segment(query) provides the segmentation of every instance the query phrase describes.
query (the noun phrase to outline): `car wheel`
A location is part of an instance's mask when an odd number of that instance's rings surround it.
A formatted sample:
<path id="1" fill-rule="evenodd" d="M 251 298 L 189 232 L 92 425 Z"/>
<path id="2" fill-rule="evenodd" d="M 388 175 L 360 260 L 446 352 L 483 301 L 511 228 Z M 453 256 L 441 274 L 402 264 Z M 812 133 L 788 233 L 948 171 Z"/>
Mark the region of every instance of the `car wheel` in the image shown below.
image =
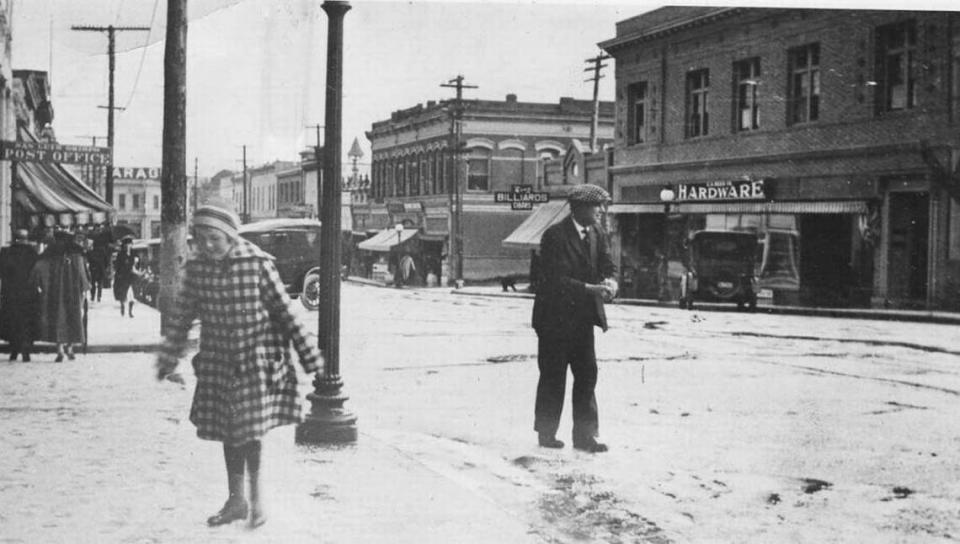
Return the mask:
<path id="1" fill-rule="evenodd" d="M 303 306 L 308 310 L 317 310 L 319 307 L 319 298 L 320 294 L 319 283 L 319 274 L 315 272 L 310 272 L 305 277 L 303 283 L 303 287 L 299 298 Z"/>

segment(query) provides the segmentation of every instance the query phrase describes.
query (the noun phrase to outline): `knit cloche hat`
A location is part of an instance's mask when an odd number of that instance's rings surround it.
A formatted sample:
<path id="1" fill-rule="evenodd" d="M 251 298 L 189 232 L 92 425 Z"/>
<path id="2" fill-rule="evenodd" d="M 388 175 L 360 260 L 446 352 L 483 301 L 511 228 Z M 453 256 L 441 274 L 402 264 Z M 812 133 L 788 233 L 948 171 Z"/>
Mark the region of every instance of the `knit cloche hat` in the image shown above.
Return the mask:
<path id="1" fill-rule="evenodd" d="M 193 226 L 204 226 L 214 228 L 222 231 L 232 237 L 236 237 L 238 233 L 238 229 L 240 225 L 240 220 L 236 213 L 229 209 L 211 204 L 206 204 L 198 208 L 195 212 L 193 218 Z"/>

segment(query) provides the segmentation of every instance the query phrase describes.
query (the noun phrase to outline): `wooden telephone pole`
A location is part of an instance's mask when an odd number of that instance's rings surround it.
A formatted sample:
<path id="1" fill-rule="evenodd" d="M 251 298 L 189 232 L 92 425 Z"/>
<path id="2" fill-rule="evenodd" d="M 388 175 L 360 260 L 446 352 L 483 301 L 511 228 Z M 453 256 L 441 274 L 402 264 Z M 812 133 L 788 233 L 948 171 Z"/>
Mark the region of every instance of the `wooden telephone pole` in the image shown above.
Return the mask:
<path id="1" fill-rule="evenodd" d="M 456 289 L 463 286 L 463 232 L 462 228 L 463 218 L 463 200 L 460 176 L 460 157 L 462 153 L 461 145 L 462 135 L 463 89 L 475 89 L 479 86 L 464 84 L 464 76 L 459 75 L 445 83 L 439 86 L 456 89 L 451 128 L 453 171 L 453 187 L 450 243 L 450 252 L 454 259 L 454 275 Z"/>
<path id="2" fill-rule="evenodd" d="M 71 28 L 76 31 L 84 31 L 107 32 L 108 42 L 109 81 L 108 92 L 108 103 L 105 107 L 108 111 L 108 123 L 107 146 L 110 150 L 110 165 L 113 165 L 114 137 L 114 111 L 119 108 L 115 106 L 114 92 L 115 68 L 115 33 L 122 31 L 149 31 L 150 27 L 124 26 L 89 26 L 75 25 Z M 113 206 L 113 167 L 107 169 L 105 187 L 105 200 Z M 183 0 L 171 0 L 172 4 Z M 170 26 L 168 21 L 168 36 Z"/>
<path id="3" fill-rule="evenodd" d="M 162 139 L 161 197 L 161 231 L 160 288 L 159 307 L 162 317 L 161 328 L 168 319 L 183 272 L 179 263 L 184 262 L 187 256 L 187 235 L 186 114 L 186 68 L 187 0 L 168 0 L 167 22 L 164 64 L 164 105 Z M 108 194 L 112 194 L 112 186 L 108 185 Z"/>
<path id="4" fill-rule="evenodd" d="M 612 58 L 610 55 L 600 54 L 595 57 L 586 59 L 585 63 L 593 65 L 583 70 L 586 72 L 593 72 L 593 77 L 583 80 L 587 82 L 593 81 L 593 112 L 590 136 L 590 148 L 593 153 L 598 150 L 597 146 L 599 117 L 599 80 L 604 77 L 600 71 L 607 66 L 603 61 Z"/>

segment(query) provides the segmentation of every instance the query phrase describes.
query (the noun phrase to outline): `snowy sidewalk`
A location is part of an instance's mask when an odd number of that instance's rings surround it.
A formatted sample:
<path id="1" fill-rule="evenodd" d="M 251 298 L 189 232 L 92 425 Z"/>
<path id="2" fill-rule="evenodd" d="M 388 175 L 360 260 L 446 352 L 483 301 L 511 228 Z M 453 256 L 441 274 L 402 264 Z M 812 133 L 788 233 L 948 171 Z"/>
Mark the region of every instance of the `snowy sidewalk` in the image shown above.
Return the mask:
<path id="1" fill-rule="evenodd" d="M 362 427 L 358 442 L 347 447 L 295 446 L 292 426 L 278 429 L 268 435 L 264 448 L 271 520 L 264 527 L 252 532 L 240 523 L 209 529 L 204 520 L 218 509 L 227 494 L 219 443 L 200 441 L 186 417 L 193 387 L 191 375 L 186 388 L 153 380 L 152 354 L 88 354 L 68 363 L 2 363 L 4 378 L 0 384 L 0 449 L 6 453 L 0 459 L 0 524 L 3 542 L 289 542 L 432 543 L 545 542 L 522 520 L 468 487 L 447 477 L 439 466 L 432 466 L 405 452 L 433 447 L 427 438 Z"/>

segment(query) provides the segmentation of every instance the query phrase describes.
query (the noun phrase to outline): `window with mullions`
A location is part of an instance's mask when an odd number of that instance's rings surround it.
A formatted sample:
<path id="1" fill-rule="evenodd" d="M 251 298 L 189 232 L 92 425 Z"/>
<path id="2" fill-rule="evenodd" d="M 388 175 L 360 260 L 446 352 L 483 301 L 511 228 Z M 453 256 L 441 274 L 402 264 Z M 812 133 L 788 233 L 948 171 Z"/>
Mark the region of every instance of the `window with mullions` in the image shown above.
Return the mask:
<path id="1" fill-rule="evenodd" d="M 819 118 L 820 100 L 820 47 L 818 43 L 814 43 L 790 49 L 788 53 L 789 71 L 790 76 L 788 104 L 788 120 L 790 124 L 794 124 L 814 121 Z"/>
<path id="2" fill-rule="evenodd" d="M 490 158 L 490 152 L 485 149 L 473 149 L 467 160 L 467 190 L 472 191 L 489 191 Z"/>
<path id="3" fill-rule="evenodd" d="M 741 131 L 758 130 L 760 121 L 759 103 L 760 57 L 755 57 L 734 63 L 733 69 L 735 85 L 735 131 Z"/>
<path id="4" fill-rule="evenodd" d="M 709 83 L 709 70 L 704 69 L 687 72 L 686 85 L 686 101 L 687 121 L 685 125 L 685 137 L 690 138 L 709 135 L 709 118 L 708 105 Z"/>
<path id="5" fill-rule="evenodd" d="M 627 89 L 628 101 L 628 145 L 644 143 L 647 130 L 646 126 L 648 109 L 648 86 L 646 81 L 630 84 Z"/>
<path id="6" fill-rule="evenodd" d="M 914 20 L 910 20 L 879 27 L 877 33 L 877 83 L 878 111 L 892 111 L 913 108 L 916 104 L 916 31 L 916 26 Z"/>
<path id="7" fill-rule="evenodd" d="M 399 158 L 397 164 L 396 174 L 395 181 L 395 189 L 394 196 L 405 196 L 405 186 L 404 158 Z"/>

